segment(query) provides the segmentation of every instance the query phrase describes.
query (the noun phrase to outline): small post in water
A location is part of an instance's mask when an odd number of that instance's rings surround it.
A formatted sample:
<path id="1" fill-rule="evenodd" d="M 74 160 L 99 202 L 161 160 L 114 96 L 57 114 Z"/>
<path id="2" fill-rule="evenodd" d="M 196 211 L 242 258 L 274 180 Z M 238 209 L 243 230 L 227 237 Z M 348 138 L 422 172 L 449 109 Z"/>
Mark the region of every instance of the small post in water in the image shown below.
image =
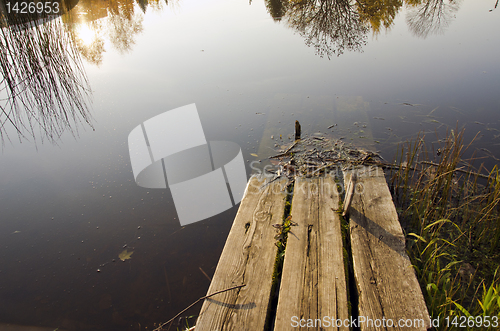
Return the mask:
<path id="1" fill-rule="evenodd" d="M 301 127 L 299 121 L 296 120 L 295 123 L 295 140 L 300 140 L 301 132 Z"/>

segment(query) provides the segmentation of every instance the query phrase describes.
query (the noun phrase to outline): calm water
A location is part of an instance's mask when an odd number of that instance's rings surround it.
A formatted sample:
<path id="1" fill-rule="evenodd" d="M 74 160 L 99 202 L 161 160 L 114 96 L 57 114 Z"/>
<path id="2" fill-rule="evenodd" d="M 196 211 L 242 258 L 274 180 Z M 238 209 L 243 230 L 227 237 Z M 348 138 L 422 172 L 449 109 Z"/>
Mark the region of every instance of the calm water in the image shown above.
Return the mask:
<path id="1" fill-rule="evenodd" d="M 272 154 L 274 146 L 287 143 L 295 120 L 301 121 L 305 134 L 320 132 L 380 151 L 385 158 L 391 161 L 398 144 L 424 130 L 432 142 L 448 130 L 465 127 L 467 142 L 480 132 L 470 151 L 481 157 L 489 152 L 500 159 L 500 28 L 500 11 L 492 0 L 390 2 L 386 8 L 381 1 L 251 1 L 209 1 L 135 2 L 127 1 L 81 1 L 65 15 L 35 28 L 53 36 L 51 41 L 67 40 L 64 46 L 74 51 L 74 58 L 82 60 L 81 71 L 73 70 L 84 87 L 85 77 L 91 90 L 81 110 L 89 118 L 89 125 L 77 111 L 75 120 L 59 126 L 64 117 L 53 115 L 52 131 L 62 135 L 51 140 L 34 122 L 34 139 L 26 129 L 22 140 L 8 122 L 2 130 L 4 144 L 0 158 L 0 323 L 35 325 L 72 330 L 144 330 L 167 320 L 207 291 L 237 208 L 181 228 L 169 190 L 140 188 L 134 182 L 126 141 L 131 130 L 142 122 L 165 111 L 196 102 L 207 140 L 236 141 L 242 148 L 249 175 L 252 161 Z M 53 72 L 65 61 L 74 67 L 65 47 L 48 55 L 54 58 Z M 131 258 L 122 263 L 117 256 L 125 249 L 133 252 Z M 7 42 L 20 34 L 11 26 L 2 28 L 12 36 Z M 497 162 L 491 156 L 482 160 L 490 170 Z M 45 96 L 51 87 L 44 85 L 34 92 Z M 21 111 L 17 118 L 25 124 L 28 117 Z M 197 315 L 199 307 L 184 315 Z M 73 103 L 79 97 L 64 96 Z M 4 109 L 10 109 L 7 101 L 2 100 Z M 7 93 L 2 82 L 2 96 Z"/>

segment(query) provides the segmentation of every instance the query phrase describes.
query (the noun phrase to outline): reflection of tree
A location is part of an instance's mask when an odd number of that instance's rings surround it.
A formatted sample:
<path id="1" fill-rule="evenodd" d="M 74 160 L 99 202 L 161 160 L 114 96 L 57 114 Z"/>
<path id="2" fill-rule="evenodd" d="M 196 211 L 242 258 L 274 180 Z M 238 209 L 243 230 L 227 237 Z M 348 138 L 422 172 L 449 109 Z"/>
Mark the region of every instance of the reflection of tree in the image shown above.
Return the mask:
<path id="1" fill-rule="evenodd" d="M 63 17 L 63 21 L 71 26 L 72 35 L 77 47 L 84 59 L 91 63 L 99 65 L 102 61 L 105 50 L 105 38 L 108 38 L 114 48 L 123 53 L 131 50 L 135 42 L 135 36 L 142 31 L 142 25 L 143 15 L 148 8 L 154 11 L 158 11 L 162 10 L 164 5 L 175 5 L 175 1 L 160 0 L 130 0 L 80 0 L 77 6 Z M 92 36 L 92 40 L 82 40 L 87 38 L 82 38 L 82 26 L 87 33 L 91 30 Z"/>
<path id="2" fill-rule="evenodd" d="M 280 21 L 287 11 L 288 9 L 288 1 L 286 0 L 266 0 L 266 7 L 268 12 L 272 17 L 275 21 Z"/>
<path id="3" fill-rule="evenodd" d="M 360 20 L 359 16 L 350 0 L 300 0 L 290 3 L 286 18 L 289 25 L 297 30 L 305 39 L 308 46 L 314 46 L 318 55 L 329 57 L 334 54 L 341 55 L 345 50 L 354 51 L 361 51 L 361 47 L 366 44 L 366 34 L 368 29 Z"/>
<path id="4" fill-rule="evenodd" d="M 133 0 L 123 0 L 119 1 L 113 0 L 109 2 L 108 17 L 109 21 L 108 21 L 110 32 L 109 31 L 110 40 L 115 47 L 122 52 L 126 52 L 129 51 L 134 43 L 134 35 L 142 31 L 142 16 L 134 12 L 134 4 Z"/>
<path id="5" fill-rule="evenodd" d="M 148 5 L 148 0 L 137 0 L 137 2 L 143 12 L 144 13 L 145 13 Z"/>
<path id="6" fill-rule="evenodd" d="M 63 15 L 62 19 L 69 31 L 72 39 L 75 44 L 78 51 L 84 59 L 93 64 L 100 65 L 105 51 L 103 34 L 100 32 L 105 30 L 100 19 L 107 16 L 107 12 L 106 7 L 103 7 L 104 2 L 100 0 L 80 0 L 76 7 Z M 81 27 L 85 27 L 86 33 L 92 35 L 82 37 L 81 35 L 82 31 Z"/>
<path id="7" fill-rule="evenodd" d="M 102 64 L 103 53 L 105 52 L 104 43 L 102 36 L 96 36 L 90 43 L 86 44 L 82 40 L 78 38 L 74 38 L 76 46 L 82 57 L 90 63 L 98 65 Z M 89 24 L 89 29 L 96 31 L 95 24 Z"/>
<path id="8" fill-rule="evenodd" d="M 356 2 L 359 14 L 362 21 L 370 24 L 372 28 L 373 33 L 376 34 L 380 33 L 382 25 L 387 29 L 391 26 L 393 22 L 395 17 L 403 3 L 403 0 L 357 0 Z"/>
<path id="9" fill-rule="evenodd" d="M 330 56 L 335 53 L 340 56 L 345 50 L 353 50 L 360 51 L 362 46 L 366 44 L 366 37 L 367 27 L 370 26 L 374 34 L 380 33 L 382 28 L 389 29 L 404 2 L 410 7 L 406 20 L 410 29 L 415 35 L 425 38 L 430 34 L 443 32 L 449 24 L 458 10 L 461 0 L 266 0 L 266 8 L 275 21 L 279 21 L 283 18 L 306 39 L 306 44 L 314 46 L 320 56 Z"/>
<path id="10" fill-rule="evenodd" d="M 416 1 L 414 0 L 409 3 L 412 9 L 407 14 L 406 20 L 410 30 L 415 35 L 424 38 L 431 34 L 436 34 L 443 33 L 455 16 L 455 14 L 458 10 L 460 5 L 460 0 L 448 0 L 446 3 L 445 0 L 432 0 Z"/>

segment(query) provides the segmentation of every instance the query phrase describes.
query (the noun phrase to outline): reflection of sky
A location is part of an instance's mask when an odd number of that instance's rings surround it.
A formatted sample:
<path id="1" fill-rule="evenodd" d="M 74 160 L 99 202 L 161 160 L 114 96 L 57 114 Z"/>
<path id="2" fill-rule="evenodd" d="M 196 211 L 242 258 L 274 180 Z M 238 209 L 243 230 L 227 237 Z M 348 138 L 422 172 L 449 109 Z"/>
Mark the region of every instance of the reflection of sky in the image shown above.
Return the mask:
<path id="1" fill-rule="evenodd" d="M 411 96 L 414 92 L 422 90 L 434 91 L 444 89 L 460 80 L 475 79 L 475 74 L 487 70 L 493 74 L 498 62 L 495 58 L 499 45 L 493 27 L 498 26 L 497 14 L 488 12 L 489 4 L 483 3 L 464 2 L 455 20 L 444 35 L 431 36 L 424 40 L 411 36 L 406 25 L 404 12 L 398 15 L 390 31 L 369 39 L 362 54 L 346 54 L 330 61 L 313 56 L 313 50 L 305 46 L 301 37 L 293 34 L 282 24 L 274 23 L 261 3 L 232 3 L 228 8 L 218 5 L 195 7 L 185 2 L 179 3 L 175 12 L 165 11 L 160 15 L 148 12 L 144 20 L 145 31 L 137 37 L 140 41 L 134 48 L 133 54 L 122 56 L 110 49 L 104 55 L 105 69 L 117 72 L 115 88 L 126 94 L 128 81 L 123 76 L 135 77 L 137 92 L 143 92 L 147 98 L 154 97 L 160 89 L 170 94 L 169 103 L 177 96 L 189 93 L 188 99 L 221 95 L 232 97 L 233 93 L 224 93 L 238 88 L 249 92 L 253 90 L 257 93 L 297 89 L 302 91 L 322 89 L 327 93 L 363 95 Z"/>
<path id="2" fill-rule="evenodd" d="M 17 253 L 29 243 L 37 243 L 37 250 L 44 253 L 49 244 L 56 249 L 70 242 L 66 256 L 94 257 L 88 268 L 80 264 L 69 271 L 79 275 L 82 283 L 103 284 L 112 288 L 131 285 L 124 281 L 115 285 L 94 279 L 96 266 L 118 254 L 123 244 L 129 242 L 138 225 L 151 230 L 127 264 L 133 271 L 137 262 L 164 281 L 162 264 L 167 263 L 167 273 L 178 272 L 171 278 L 187 279 L 185 287 L 179 282 L 171 285 L 183 291 L 197 287 L 178 307 L 162 307 L 164 316 L 171 316 L 207 292 L 208 284 L 194 262 L 206 259 L 208 273 L 215 266 L 233 215 L 211 219 L 180 232 L 171 200 L 161 198 L 161 192 L 140 188 L 135 185 L 128 156 L 127 137 L 131 130 L 144 121 L 168 110 L 196 102 L 207 141 L 219 140 L 236 142 L 241 146 L 246 160 L 257 151 L 276 96 L 291 100 L 293 96 L 359 96 L 370 105 L 369 118 L 384 117 L 384 121 L 372 121 L 368 124 L 377 140 L 386 137 L 385 129 L 390 126 L 399 136 L 412 137 L 421 129 L 433 130 L 432 124 L 421 125 L 422 115 L 440 106 L 434 113 L 439 121 L 454 127 L 458 118 L 461 124 L 472 121 L 489 122 L 491 127 L 499 129 L 500 44 L 498 34 L 500 9 L 489 13 L 494 1 L 464 1 L 444 35 L 433 35 L 424 40 L 411 35 L 405 21 L 405 10 L 401 11 L 390 30 L 377 36 L 370 35 L 362 53 L 346 53 L 330 60 L 316 56 L 314 49 L 306 46 L 302 37 L 282 23 L 274 22 L 261 1 L 221 1 L 211 3 L 182 0 L 160 13 L 147 10 L 142 23 L 143 31 L 134 36 L 135 43 L 129 53 L 122 53 L 107 42 L 101 65 L 84 64 L 93 93 L 93 113 L 95 129 L 80 130 L 76 139 L 66 132 L 58 146 L 38 143 L 38 150 L 30 143 L 7 142 L 0 160 L 0 208 L 4 216 L 0 227 L 0 240 L 9 240 L 10 250 L 1 254 L 3 265 L 15 264 L 28 258 Z M 294 120 L 300 118 L 304 133 L 326 129 L 336 121 L 328 111 L 305 112 L 301 105 L 291 103 L 275 124 L 284 136 L 292 132 Z M 480 129 L 486 135 L 480 143 L 495 144 L 493 134 L 480 125 L 467 124 L 472 136 Z M 30 235 L 17 241 L 10 234 L 17 230 Z M 93 254 L 83 250 L 81 241 L 89 239 L 93 244 L 86 248 Z M 98 225 L 106 234 L 98 238 L 95 231 Z M 401 106 L 403 102 L 424 105 L 420 107 Z M 203 247 L 193 247 L 192 241 L 204 241 Z M 391 157 L 394 147 L 390 146 L 384 150 Z M 181 292 L 172 294 L 174 302 L 181 297 Z M 464 116 L 446 107 L 458 107 Z M 151 263 L 139 262 L 142 255 Z M 55 261 L 49 253 L 44 259 Z M 180 265 L 186 259 L 191 265 Z M 94 300 L 84 296 L 83 302 Z M 55 264 L 54 269 L 67 266 Z M 40 239 L 39 230 L 46 236 Z M 160 250 L 163 255 L 151 253 Z"/>
<path id="3" fill-rule="evenodd" d="M 464 1 L 457 15 L 443 35 L 432 35 L 423 40 L 411 34 L 405 21 L 405 9 L 401 10 L 390 30 L 374 37 L 369 33 L 368 43 L 363 49 L 363 53 L 346 53 L 329 61 L 314 55 L 314 49 L 306 46 L 302 37 L 294 33 L 283 23 L 275 23 L 267 12 L 262 2 L 247 3 L 243 2 L 194 5 L 191 1 L 177 3 L 174 10 L 167 9 L 160 14 L 147 11 L 143 24 L 144 30 L 137 38 L 137 43 L 130 54 L 122 55 L 111 48 L 104 53 L 103 65 L 99 68 L 87 66 L 95 93 L 96 98 L 105 102 L 102 106 L 107 109 L 117 109 L 130 120 L 141 121 L 167 109 L 193 102 L 198 104 L 204 123 L 213 123 L 206 128 L 207 133 L 223 138 L 224 134 L 236 136 L 245 142 L 249 135 L 258 140 L 258 136 L 247 130 L 257 125 L 263 126 L 265 117 L 249 116 L 257 112 L 265 112 L 271 98 L 277 93 L 363 96 L 367 102 L 408 102 L 428 105 L 432 109 L 439 105 L 445 105 L 468 109 L 481 103 L 489 105 L 492 101 L 483 98 L 496 98 L 495 91 L 498 84 L 498 62 L 499 44 L 494 27 L 499 25 L 496 12 L 489 12 L 490 4 Z M 234 130 L 240 123 L 246 131 L 244 135 Z M 316 123 L 315 114 L 310 114 L 309 120 Z"/>

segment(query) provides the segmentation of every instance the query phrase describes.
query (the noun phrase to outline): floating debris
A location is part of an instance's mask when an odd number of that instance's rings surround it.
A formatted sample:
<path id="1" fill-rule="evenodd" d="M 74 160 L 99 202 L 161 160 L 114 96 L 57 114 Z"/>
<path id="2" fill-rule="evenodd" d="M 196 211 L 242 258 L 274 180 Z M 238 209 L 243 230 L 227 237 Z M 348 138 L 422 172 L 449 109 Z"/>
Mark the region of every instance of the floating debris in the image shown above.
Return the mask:
<path id="1" fill-rule="evenodd" d="M 120 260 L 124 262 L 126 260 L 131 259 L 131 255 L 133 254 L 133 251 L 129 252 L 126 250 L 125 250 L 121 252 L 118 257 L 119 257 Z"/>
<path id="2" fill-rule="evenodd" d="M 331 139 L 320 133 L 316 133 L 291 143 L 288 147 L 284 146 L 279 150 L 277 154 L 267 158 L 278 168 L 275 170 L 266 169 L 266 171 L 275 176 L 266 185 L 280 178 L 287 178 L 289 182 L 293 182 L 296 176 L 315 177 L 324 175 L 340 168 L 344 168 L 356 165 L 368 165 L 391 166 L 382 162 L 383 158 L 378 153 L 354 147 L 341 140 L 344 138 L 335 139 Z"/>
<path id="3" fill-rule="evenodd" d="M 435 108 L 428 114 L 426 115 L 429 116 L 435 112 L 433 111 L 436 111 L 439 107 L 439 106 Z"/>

